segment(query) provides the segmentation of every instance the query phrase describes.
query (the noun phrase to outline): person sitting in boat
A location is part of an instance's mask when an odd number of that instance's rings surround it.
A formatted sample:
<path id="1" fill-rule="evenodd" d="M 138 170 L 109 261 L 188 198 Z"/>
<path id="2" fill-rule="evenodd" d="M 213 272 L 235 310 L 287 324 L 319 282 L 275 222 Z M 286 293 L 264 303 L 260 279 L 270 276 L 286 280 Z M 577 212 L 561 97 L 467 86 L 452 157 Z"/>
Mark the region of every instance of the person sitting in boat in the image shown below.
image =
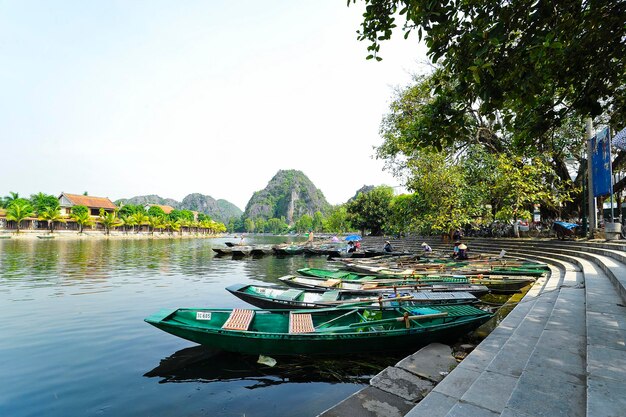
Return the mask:
<path id="1" fill-rule="evenodd" d="M 356 249 L 355 245 L 353 241 L 349 241 L 348 244 L 347 252 L 350 253 L 352 253 L 356 251 Z"/>
<path id="2" fill-rule="evenodd" d="M 453 233 L 453 240 L 456 241 L 460 241 L 463 235 L 461 229 L 457 228 Z"/>
<path id="3" fill-rule="evenodd" d="M 453 250 L 453 254 L 450 256 L 453 258 L 457 258 L 458 256 L 460 241 L 456 241 L 455 240 Z"/>
<path id="4" fill-rule="evenodd" d="M 467 254 L 468 249 L 466 245 L 464 244 L 460 244 L 458 247 L 458 253 L 456 259 L 461 260 L 467 260 L 468 258 L 468 252 Z"/>
<path id="5" fill-rule="evenodd" d="M 422 248 L 425 253 L 429 253 L 433 251 L 431 247 L 425 242 L 424 241 L 421 245 Z"/>
<path id="6" fill-rule="evenodd" d="M 355 246 L 355 250 L 359 250 L 361 248 L 361 244 L 360 241 L 356 241 L 354 245 Z"/>
<path id="7" fill-rule="evenodd" d="M 383 251 L 386 252 L 393 252 L 393 249 L 391 243 L 390 245 L 390 241 L 386 240 L 385 243 L 383 247 Z"/>

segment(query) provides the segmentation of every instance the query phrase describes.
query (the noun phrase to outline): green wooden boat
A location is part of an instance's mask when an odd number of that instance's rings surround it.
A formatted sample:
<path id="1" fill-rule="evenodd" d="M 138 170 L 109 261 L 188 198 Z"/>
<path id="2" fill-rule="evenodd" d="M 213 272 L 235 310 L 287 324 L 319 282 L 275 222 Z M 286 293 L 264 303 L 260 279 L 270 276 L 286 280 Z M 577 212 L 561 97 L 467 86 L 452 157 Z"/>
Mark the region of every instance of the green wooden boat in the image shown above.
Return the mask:
<path id="1" fill-rule="evenodd" d="M 508 266 L 470 265 L 458 265 L 441 263 L 433 264 L 412 264 L 414 265 L 401 264 L 395 267 L 389 266 L 378 266 L 374 264 L 350 263 L 345 263 L 345 269 L 356 274 L 381 276 L 386 277 L 398 277 L 423 275 L 436 273 L 437 274 L 488 275 L 515 275 L 532 276 L 537 277 L 542 275 L 547 272 L 542 268 Z"/>
<path id="2" fill-rule="evenodd" d="M 469 305 L 454 306 L 400 307 L 396 309 L 338 308 L 289 311 L 264 310 L 183 308 L 172 310 L 162 310 L 146 318 L 145 321 L 166 332 L 190 341 L 212 348 L 247 354 L 282 355 L 338 355 L 415 349 L 433 342 L 453 341 L 490 319 L 492 314 Z"/>
<path id="3" fill-rule="evenodd" d="M 395 287 L 402 288 L 402 287 L 411 288 L 411 287 L 429 289 L 429 286 L 447 286 L 470 285 L 486 286 L 491 292 L 505 294 L 518 292 L 523 288 L 535 282 L 535 278 L 516 276 L 511 277 L 505 276 L 449 276 L 428 275 L 424 276 L 410 276 L 393 278 L 370 276 L 361 276 L 357 279 L 349 279 L 306 276 L 299 277 L 289 276 L 278 278 L 288 285 L 309 288 L 331 288 L 347 290 L 372 290 L 391 289 Z"/>
<path id="4" fill-rule="evenodd" d="M 234 284 L 225 289 L 231 293 L 241 299 L 259 308 L 270 309 L 305 309 L 334 307 L 352 305 L 393 307 L 440 304 L 470 304 L 478 302 L 477 298 L 469 292 L 462 292 L 404 291 L 397 293 L 390 291 L 373 292 L 369 294 L 355 293 L 337 290 L 313 290 L 276 286 L 263 286 L 247 284 Z"/>
<path id="5" fill-rule="evenodd" d="M 393 292 L 406 290 L 425 291 L 441 291 L 445 292 L 456 291 L 466 291 L 471 293 L 477 297 L 488 293 L 489 289 L 484 285 L 475 285 L 464 282 L 457 283 L 453 282 L 439 282 L 424 283 L 407 280 L 377 280 L 373 279 L 359 280 L 352 280 L 330 279 L 303 276 L 288 275 L 278 278 L 282 283 L 291 287 L 313 289 L 327 290 L 331 289 L 348 291 L 353 292 L 361 292 L 365 294 L 371 294 L 372 292 L 389 291 Z"/>
<path id="6" fill-rule="evenodd" d="M 296 271 L 302 275 L 312 277 L 328 279 L 339 279 L 347 281 L 357 281 L 361 282 L 373 280 L 380 281 L 385 281 L 394 283 L 403 283 L 408 280 L 426 283 L 441 282 L 468 283 L 469 281 L 467 277 L 463 275 L 429 275 L 425 274 L 400 276 L 390 276 L 373 274 L 369 275 L 356 273 L 348 271 L 324 269 L 320 268 L 301 268 Z"/>

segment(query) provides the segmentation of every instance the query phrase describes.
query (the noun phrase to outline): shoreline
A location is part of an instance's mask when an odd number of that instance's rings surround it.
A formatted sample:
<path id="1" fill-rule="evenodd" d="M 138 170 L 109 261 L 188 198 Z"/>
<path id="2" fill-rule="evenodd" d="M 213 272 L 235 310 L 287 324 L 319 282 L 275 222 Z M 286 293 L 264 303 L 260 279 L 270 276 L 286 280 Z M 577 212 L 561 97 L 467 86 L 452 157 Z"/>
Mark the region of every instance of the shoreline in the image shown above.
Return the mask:
<path id="1" fill-rule="evenodd" d="M 0 232 L 0 241 L 5 240 L 35 240 L 39 239 L 44 240 L 52 239 L 65 240 L 90 240 L 103 239 L 126 240 L 149 239 L 195 239 L 216 238 L 225 237 L 225 234 L 194 234 L 186 233 L 180 234 L 178 233 L 156 232 L 152 234 L 145 232 L 120 232 L 118 231 L 112 232 L 108 235 L 103 231 L 90 231 L 79 233 L 76 231 L 61 231 L 57 230 L 52 233 L 48 230 L 35 231 L 29 230 L 26 231 L 22 230 L 18 233 L 11 231 L 4 230 Z"/>

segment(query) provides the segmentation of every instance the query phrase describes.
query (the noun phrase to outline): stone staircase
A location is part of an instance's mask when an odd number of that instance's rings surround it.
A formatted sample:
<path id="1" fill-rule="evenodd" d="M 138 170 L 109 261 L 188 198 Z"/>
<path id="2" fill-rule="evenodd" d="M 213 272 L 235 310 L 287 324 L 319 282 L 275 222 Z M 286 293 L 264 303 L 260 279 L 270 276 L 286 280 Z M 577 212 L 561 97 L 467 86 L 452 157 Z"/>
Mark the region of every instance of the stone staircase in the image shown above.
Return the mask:
<path id="1" fill-rule="evenodd" d="M 504 248 L 508 256 L 542 261 L 550 265 L 551 274 L 537 282 L 515 308 L 487 338 L 420 402 L 407 413 L 406 417 L 501 416 L 533 417 L 538 416 L 626 416 L 626 285 L 626 245 L 599 243 L 504 239 L 500 240 L 467 240 L 471 253 L 497 254 Z M 422 239 L 405 240 L 402 249 L 418 252 Z M 451 250 L 451 245 L 430 239 L 429 244 L 436 250 Z M 379 243 L 372 241 L 363 244 L 365 248 Z"/>

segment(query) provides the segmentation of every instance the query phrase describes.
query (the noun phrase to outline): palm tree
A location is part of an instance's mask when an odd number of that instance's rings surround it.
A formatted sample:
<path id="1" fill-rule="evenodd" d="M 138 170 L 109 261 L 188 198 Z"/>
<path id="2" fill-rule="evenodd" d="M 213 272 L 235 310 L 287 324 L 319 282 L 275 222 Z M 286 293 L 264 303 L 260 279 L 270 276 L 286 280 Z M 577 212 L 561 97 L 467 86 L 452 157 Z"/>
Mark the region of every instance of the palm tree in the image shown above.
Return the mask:
<path id="1" fill-rule="evenodd" d="M 148 223 L 148 216 L 143 213 L 139 212 L 136 212 L 130 216 L 132 217 L 134 224 L 140 227 L 137 230 L 137 234 L 140 230 L 142 226 Z"/>
<path id="2" fill-rule="evenodd" d="M 16 229 L 16 233 L 19 233 L 21 221 L 28 217 L 34 216 L 34 211 L 32 206 L 28 200 L 17 198 L 12 200 L 7 206 L 6 213 L 6 219 L 9 220 L 16 221 L 17 225 Z M 13 194 L 17 197 L 17 193 L 10 193 Z"/>
<path id="3" fill-rule="evenodd" d="M 14 201 L 19 199 L 19 193 L 13 192 L 9 192 L 9 196 L 6 196 L 2 199 L 0 199 L 1 203 L 0 206 L 7 208 Z"/>
<path id="4" fill-rule="evenodd" d="M 157 228 L 162 228 L 164 223 L 164 218 L 161 216 L 148 216 L 148 220 L 147 223 L 150 229 L 151 234 L 154 234 L 154 230 Z"/>
<path id="5" fill-rule="evenodd" d="M 54 230 L 54 223 L 57 221 L 61 222 L 65 222 L 64 218 L 61 215 L 59 207 L 46 207 L 39 215 L 39 220 L 46 220 L 51 234 Z"/>
<path id="6" fill-rule="evenodd" d="M 105 234 L 108 235 L 110 234 L 110 229 L 120 226 L 122 223 L 117 217 L 116 211 L 112 212 L 107 212 L 103 209 L 100 209 L 100 214 L 98 219 L 105 229 Z"/>
<path id="7" fill-rule="evenodd" d="M 92 225 L 94 221 L 93 220 L 88 212 L 79 212 L 77 213 L 72 213 L 71 217 L 74 219 L 79 226 L 79 234 L 82 234 L 85 226 L 90 226 Z"/>
<path id="8" fill-rule="evenodd" d="M 125 234 L 127 234 L 127 231 L 126 226 L 130 226 L 131 227 L 133 232 L 134 232 L 134 226 L 137 224 L 135 219 L 134 219 L 132 215 L 129 215 L 122 218 L 122 221 L 124 226 Z"/>

